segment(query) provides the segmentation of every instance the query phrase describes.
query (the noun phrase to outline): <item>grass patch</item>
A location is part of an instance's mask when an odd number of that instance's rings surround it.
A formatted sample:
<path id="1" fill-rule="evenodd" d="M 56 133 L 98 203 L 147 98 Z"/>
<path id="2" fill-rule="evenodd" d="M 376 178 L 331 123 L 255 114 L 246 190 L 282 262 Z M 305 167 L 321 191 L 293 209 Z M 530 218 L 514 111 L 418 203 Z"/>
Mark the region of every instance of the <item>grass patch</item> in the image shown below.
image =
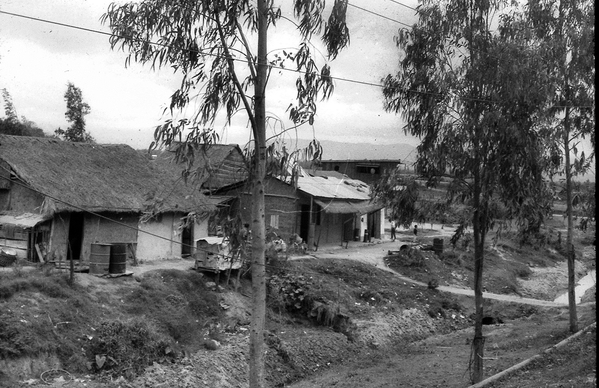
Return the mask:
<path id="1" fill-rule="evenodd" d="M 19 292 L 34 291 L 40 292 L 52 298 L 65 298 L 72 294 L 70 285 L 68 275 L 38 271 L 18 271 L 11 274 L 4 274 L 0 275 L 0 299 L 7 299 Z"/>
<path id="2" fill-rule="evenodd" d="M 139 283 L 131 278 L 113 279 L 105 290 L 101 284 L 88 290 L 76 282 L 73 287 L 69 286 L 67 274 L 43 270 L 4 272 L 0 278 L 0 356 L 4 359 L 56 355 L 63 365 L 68 365 L 69 371 L 88 373 L 90 367 L 96 371 L 110 370 L 115 373 L 133 374 L 140 370 L 131 365 L 140 365 L 177 354 L 184 350 L 195 351 L 203 345 L 202 331 L 207 323 L 220 319 L 222 313 L 216 294 L 205 287 L 202 275 L 195 272 L 171 271 L 158 271 L 143 277 Z"/>
<path id="3" fill-rule="evenodd" d="M 125 295 L 123 307 L 128 314 L 151 317 L 152 321 L 158 329 L 166 333 L 174 340 L 188 346 L 193 350 L 198 348 L 201 344 L 201 339 L 198 334 L 208 322 L 219 319 L 222 314 L 216 294 L 205 287 L 203 276 L 195 272 L 185 272 L 173 270 L 164 270 L 144 276 L 141 281 L 140 286 Z"/>

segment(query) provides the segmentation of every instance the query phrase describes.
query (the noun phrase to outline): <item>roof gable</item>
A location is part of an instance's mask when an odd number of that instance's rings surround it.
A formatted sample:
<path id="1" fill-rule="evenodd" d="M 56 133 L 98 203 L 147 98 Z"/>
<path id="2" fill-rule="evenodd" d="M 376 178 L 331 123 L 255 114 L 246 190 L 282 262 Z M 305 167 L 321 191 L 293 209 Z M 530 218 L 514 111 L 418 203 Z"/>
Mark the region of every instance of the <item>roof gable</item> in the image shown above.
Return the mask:
<path id="1" fill-rule="evenodd" d="M 140 212 L 160 187 L 160 182 L 165 181 L 159 172 L 152 170 L 147 159 L 128 145 L 108 145 L 66 142 L 53 138 L 42 138 L 0 135 L 0 158 L 8 164 L 19 179 L 33 189 L 46 195 L 43 212 L 50 212 L 83 208 L 90 211 Z M 177 187 L 171 187 L 169 198 L 162 205 L 161 210 L 175 209 L 186 211 L 198 205 L 212 206 L 210 201 L 201 195 L 189 197 L 189 192 Z"/>
<path id="2" fill-rule="evenodd" d="M 195 152 L 194 159 L 191 163 L 190 168 L 192 174 L 190 181 L 193 186 L 212 191 L 240 183 L 246 180 L 248 175 L 247 170 L 242 152 L 237 145 L 230 145 L 214 144 L 204 149 L 200 149 Z M 174 160 L 175 152 L 166 150 L 157 154 L 152 163 L 153 167 L 174 176 L 178 179 L 182 178 L 183 171 L 185 167 L 183 164 L 179 164 Z"/>

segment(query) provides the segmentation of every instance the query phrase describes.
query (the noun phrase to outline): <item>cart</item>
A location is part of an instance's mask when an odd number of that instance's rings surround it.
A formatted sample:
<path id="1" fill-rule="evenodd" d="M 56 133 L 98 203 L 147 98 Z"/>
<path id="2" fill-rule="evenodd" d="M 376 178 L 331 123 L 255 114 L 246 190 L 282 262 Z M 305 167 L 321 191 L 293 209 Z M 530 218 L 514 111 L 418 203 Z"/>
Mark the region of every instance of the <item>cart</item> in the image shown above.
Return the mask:
<path id="1" fill-rule="evenodd" d="M 241 268 L 241 260 L 234 260 L 229 240 L 225 237 L 208 236 L 195 240 L 196 246 L 194 255 L 195 261 L 195 270 L 211 271 L 217 273 L 221 271 L 232 269 L 237 269 Z"/>

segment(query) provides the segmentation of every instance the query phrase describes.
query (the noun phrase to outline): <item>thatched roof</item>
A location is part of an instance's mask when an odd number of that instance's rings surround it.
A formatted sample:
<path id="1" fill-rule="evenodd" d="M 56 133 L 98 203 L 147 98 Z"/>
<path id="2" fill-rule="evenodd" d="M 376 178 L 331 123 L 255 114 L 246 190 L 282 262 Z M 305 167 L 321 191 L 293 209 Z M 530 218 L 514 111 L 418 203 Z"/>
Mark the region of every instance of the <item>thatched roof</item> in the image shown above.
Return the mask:
<path id="1" fill-rule="evenodd" d="M 237 145 L 233 145 L 214 144 L 207 147 L 196 150 L 194 154 L 194 159 L 190 169 L 191 174 L 188 180 L 188 185 L 199 188 L 205 191 L 216 191 L 222 188 L 238 184 L 245 181 L 248 175 L 242 152 Z M 166 150 L 155 154 L 153 160 L 153 166 L 167 174 L 171 175 L 182 182 L 182 174 L 186 166 L 175 162 L 174 158 L 175 152 Z"/>
<path id="2" fill-rule="evenodd" d="M 153 199 L 159 198 L 163 200 L 157 207 L 158 212 L 172 211 L 213 210 L 214 206 L 211 200 L 198 193 L 193 193 L 186 186 L 170 187 L 168 196 L 160 191 L 166 178 L 151 167 L 148 159 L 127 145 L 105 145 L 67 142 L 52 138 L 40 138 L 0 135 L 0 159 L 9 165 L 14 174 L 24 183 L 45 196 L 43 214 L 68 210 L 77 211 L 81 208 L 91 211 L 142 212 Z"/>

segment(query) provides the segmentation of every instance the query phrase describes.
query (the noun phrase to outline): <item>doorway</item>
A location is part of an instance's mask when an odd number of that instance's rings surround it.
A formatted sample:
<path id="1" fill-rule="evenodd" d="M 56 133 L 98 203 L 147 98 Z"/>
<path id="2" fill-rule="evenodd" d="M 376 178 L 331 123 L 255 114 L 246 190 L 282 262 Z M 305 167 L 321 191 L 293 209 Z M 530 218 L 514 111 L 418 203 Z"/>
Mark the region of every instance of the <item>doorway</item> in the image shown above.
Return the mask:
<path id="1" fill-rule="evenodd" d="M 300 231 L 299 235 L 303 240 L 306 244 L 308 241 L 309 234 L 310 218 L 310 205 L 302 205 L 301 207 L 300 226 Z"/>
<path id="2" fill-rule="evenodd" d="M 68 239 L 67 256 L 67 260 L 79 260 L 80 258 L 82 245 L 84 224 L 84 213 L 71 213 L 70 217 L 69 226 Z"/>
<path id="3" fill-rule="evenodd" d="M 191 255 L 193 250 L 193 235 L 194 237 L 193 229 L 194 225 L 191 221 L 182 231 L 182 240 L 181 257 L 187 257 Z"/>

